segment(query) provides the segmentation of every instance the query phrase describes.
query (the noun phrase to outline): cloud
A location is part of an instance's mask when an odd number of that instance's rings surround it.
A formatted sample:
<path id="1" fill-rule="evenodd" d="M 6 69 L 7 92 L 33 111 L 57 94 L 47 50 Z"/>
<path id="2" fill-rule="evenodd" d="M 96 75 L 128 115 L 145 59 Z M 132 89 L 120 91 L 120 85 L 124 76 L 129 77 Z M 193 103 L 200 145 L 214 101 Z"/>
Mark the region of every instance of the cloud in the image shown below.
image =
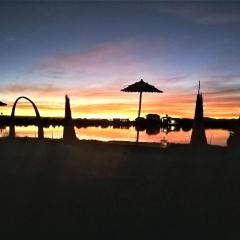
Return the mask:
<path id="1" fill-rule="evenodd" d="M 240 23 L 240 3 L 236 2 L 219 2 L 215 1 L 207 2 L 184 2 L 175 2 L 166 4 L 162 4 L 158 9 L 158 12 L 163 13 L 167 13 L 173 15 L 193 21 L 200 24 L 208 24 L 213 25 L 217 24 Z"/>
<path id="2" fill-rule="evenodd" d="M 232 73 L 228 74 L 216 74 L 207 76 L 203 76 L 204 80 L 203 82 L 202 80 L 202 85 L 205 86 L 205 94 L 210 96 L 212 95 L 216 97 L 217 96 L 221 97 L 228 96 L 233 96 L 240 95 L 240 89 L 239 85 L 240 77 L 240 73 Z"/>
<path id="3" fill-rule="evenodd" d="M 0 85 L 0 89 L 1 93 L 16 93 L 21 95 L 22 94 L 29 93 L 33 94 L 32 93 L 40 95 L 46 95 L 55 94 L 59 92 L 63 92 L 64 89 L 60 87 L 55 86 L 51 84 L 42 85 L 24 84 L 7 84 L 5 85 Z"/>
<path id="4" fill-rule="evenodd" d="M 53 83 L 57 86 L 64 86 L 71 91 L 75 89 L 101 89 L 101 91 L 106 91 L 114 85 L 120 89 L 125 85 L 127 85 L 142 78 L 153 82 L 163 74 L 163 69 L 159 75 L 159 71 L 156 66 L 155 60 L 164 62 L 165 56 L 170 53 L 166 46 L 167 44 L 163 39 L 155 38 L 147 38 L 147 39 L 139 37 L 126 40 L 111 42 L 106 42 L 82 51 L 68 52 L 46 57 L 33 66 L 28 77 L 32 79 L 41 79 L 42 82 L 49 82 Z"/>
<path id="5" fill-rule="evenodd" d="M 225 87 L 221 89 L 216 89 L 212 91 L 206 91 L 206 94 L 209 95 L 221 95 L 219 96 L 224 95 L 236 95 L 234 94 L 240 95 L 240 89 L 239 87 L 235 88 L 227 88 Z"/>
<path id="6" fill-rule="evenodd" d="M 43 76 L 56 83 L 69 82 L 77 84 L 80 86 L 88 85 L 89 86 L 94 86 L 100 84 L 106 84 L 119 81 L 121 79 L 138 76 L 141 71 L 146 68 L 146 64 L 140 59 L 134 56 L 134 54 L 139 46 L 139 43 L 129 39 L 128 41 L 105 43 L 81 52 L 68 53 L 51 56 L 41 60 L 39 63 L 32 68 L 31 73 L 33 75 Z M 52 77 L 56 78 L 55 81 Z"/>

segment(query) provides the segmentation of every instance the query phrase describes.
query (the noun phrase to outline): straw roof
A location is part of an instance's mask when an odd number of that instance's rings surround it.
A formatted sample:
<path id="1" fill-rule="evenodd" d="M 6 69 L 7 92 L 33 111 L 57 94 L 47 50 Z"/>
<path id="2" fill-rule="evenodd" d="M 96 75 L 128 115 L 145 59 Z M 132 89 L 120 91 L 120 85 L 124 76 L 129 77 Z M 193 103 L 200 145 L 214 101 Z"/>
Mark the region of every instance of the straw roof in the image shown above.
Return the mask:
<path id="1" fill-rule="evenodd" d="M 0 106 L 7 106 L 7 104 L 3 102 L 0 101 Z"/>
<path id="2" fill-rule="evenodd" d="M 164 92 L 158 89 L 152 85 L 149 84 L 145 82 L 141 79 L 141 80 L 133 84 L 132 84 L 125 88 L 120 91 L 129 92 L 154 92 L 160 93 Z"/>

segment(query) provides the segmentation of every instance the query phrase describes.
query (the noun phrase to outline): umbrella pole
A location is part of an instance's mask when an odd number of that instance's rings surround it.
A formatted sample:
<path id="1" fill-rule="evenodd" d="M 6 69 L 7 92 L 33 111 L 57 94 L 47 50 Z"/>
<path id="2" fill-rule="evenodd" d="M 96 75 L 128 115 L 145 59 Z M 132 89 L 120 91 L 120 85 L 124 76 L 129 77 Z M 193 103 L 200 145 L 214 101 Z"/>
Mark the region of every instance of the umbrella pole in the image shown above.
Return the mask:
<path id="1" fill-rule="evenodd" d="M 139 141 L 139 130 L 137 130 L 137 132 L 136 143 L 140 142 Z"/>
<path id="2" fill-rule="evenodd" d="M 140 92 L 139 103 L 139 108 L 138 115 L 138 119 L 140 117 L 141 109 L 142 96 L 142 92 Z"/>

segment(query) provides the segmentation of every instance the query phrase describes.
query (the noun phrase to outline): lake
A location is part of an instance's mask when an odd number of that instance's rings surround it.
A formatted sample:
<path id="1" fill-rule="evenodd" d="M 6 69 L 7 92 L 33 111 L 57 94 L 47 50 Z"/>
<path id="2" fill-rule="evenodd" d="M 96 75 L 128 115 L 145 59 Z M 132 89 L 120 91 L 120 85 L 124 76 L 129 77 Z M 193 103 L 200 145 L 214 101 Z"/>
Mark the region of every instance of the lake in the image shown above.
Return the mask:
<path id="1" fill-rule="evenodd" d="M 116 141 L 136 141 L 137 132 L 134 127 L 130 127 L 129 129 L 108 127 L 107 128 L 93 127 L 89 127 L 85 128 L 75 128 L 76 134 L 79 139 L 84 140 Z M 159 142 L 164 139 L 171 143 L 184 143 L 186 144 L 190 142 L 191 134 L 192 130 L 186 131 L 181 130 L 177 131 L 174 131 L 174 127 L 172 127 L 171 131 L 167 133 L 165 129 L 161 129 L 154 134 L 150 134 L 145 131 L 139 131 L 139 142 Z M 230 133 L 228 130 L 216 129 L 209 129 L 205 130 L 208 143 L 213 145 L 226 146 L 226 142 L 228 138 Z M 32 126 L 22 127 L 16 126 L 16 137 L 37 137 L 37 126 Z M 58 139 L 62 138 L 63 134 L 63 127 L 52 127 L 44 128 L 44 134 L 46 138 L 51 138 Z M 5 129 L 1 129 L 0 133 L 0 137 L 8 136 L 9 129 L 7 126 Z"/>

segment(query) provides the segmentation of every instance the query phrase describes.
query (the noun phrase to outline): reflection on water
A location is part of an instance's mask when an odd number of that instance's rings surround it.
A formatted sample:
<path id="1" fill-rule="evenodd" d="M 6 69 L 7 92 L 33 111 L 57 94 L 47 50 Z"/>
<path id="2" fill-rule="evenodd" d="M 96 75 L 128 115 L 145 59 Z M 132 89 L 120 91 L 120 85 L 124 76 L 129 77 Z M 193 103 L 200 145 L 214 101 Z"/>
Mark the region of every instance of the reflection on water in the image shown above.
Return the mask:
<path id="1" fill-rule="evenodd" d="M 207 130 L 205 131 L 206 133 L 207 140 L 208 144 L 214 145 L 218 145 L 225 146 L 227 145 L 227 140 L 229 136 L 230 132 L 226 130 L 216 129 L 210 129 L 212 130 Z"/>
<path id="2" fill-rule="evenodd" d="M 136 137 L 137 133 L 134 127 L 128 129 L 108 127 L 109 128 L 91 127 L 85 128 L 75 128 L 76 134 L 79 139 L 93 140 L 110 141 L 116 140 L 117 141 L 136 141 Z M 187 131 L 180 130 L 167 132 L 161 129 L 155 132 L 143 131 L 139 131 L 139 142 L 156 142 L 160 143 L 163 139 L 170 143 L 190 143 L 191 135 L 191 130 Z M 208 144 L 226 146 L 226 142 L 229 135 L 229 131 L 220 129 L 206 129 L 206 135 Z M 36 126 L 20 127 L 16 125 L 16 137 L 37 137 L 38 129 Z M 63 137 L 63 127 L 52 127 L 44 128 L 44 134 L 45 138 L 50 138 L 59 139 Z M 8 136 L 9 129 L 7 126 L 5 129 L 1 129 L 0 133 L 0 137 Z"/>
<path id="3" fill-rule="evenodd" d="M 7 128 L 0 128 L 0 137 L 7 137 L 8 135 L 9 129 Z"/>

